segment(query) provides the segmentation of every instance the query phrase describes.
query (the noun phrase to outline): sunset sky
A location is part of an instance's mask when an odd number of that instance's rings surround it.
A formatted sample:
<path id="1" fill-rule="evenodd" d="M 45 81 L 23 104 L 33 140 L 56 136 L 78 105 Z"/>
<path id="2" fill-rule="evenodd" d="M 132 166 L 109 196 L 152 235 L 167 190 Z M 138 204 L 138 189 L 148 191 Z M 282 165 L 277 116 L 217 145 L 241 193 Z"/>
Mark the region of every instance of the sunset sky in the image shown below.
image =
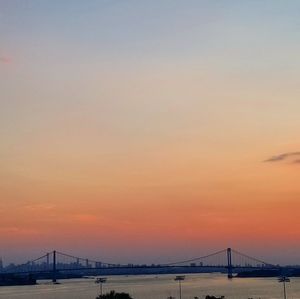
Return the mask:
<path id="1" fill-rule="evenodd" d="M 300 263 L 300 1 L 259 1 L 99 0 L 81 1 L 54 0 L 0 0 L 0 254 L 6 262 L 25 260 L 54 249 L 111 262 L 164 262 L 197 256 L 230 247 L 275 263 Z"/>

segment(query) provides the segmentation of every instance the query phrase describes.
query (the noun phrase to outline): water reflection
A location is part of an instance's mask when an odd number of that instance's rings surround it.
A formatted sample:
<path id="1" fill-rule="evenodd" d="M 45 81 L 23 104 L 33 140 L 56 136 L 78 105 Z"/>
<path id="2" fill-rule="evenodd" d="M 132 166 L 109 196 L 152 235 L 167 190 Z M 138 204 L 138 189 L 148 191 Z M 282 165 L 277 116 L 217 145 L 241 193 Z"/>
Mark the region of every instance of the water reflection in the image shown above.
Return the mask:
<path id="1" fill-rule="evenodd" d="M 276 278 L 244 278 L 228 280 L 226 275 L 216 274 L 191 274 L 185 275 L 185 279 L 182 285 L 182 299 L 193 299 L 196 297 L 204 299 L 206 295 L 221 296 L 225 296 L 225 299 L 246 299 L 250 298 L 257 299 L 279 299 L 283 298 L 283 290 L 281 285 Z M 54 285 L 49 282 L 41 281 L 35 286 L 0 287 L 0 299 L 14 299 L 18 298 L 27 299 L 93 299 L 99 294 L 99 285 L 95 283 L 95 279 L 91 278 L 87 279 L 64 280 L 58 285 Z M 127 292 L 135 299 L 165 299 L 172 297 L 179 299 L 178 288 L 178 282 L 174 280 L 174 275 L 142 275 L 137 276 L 109 276 L 105 285 L 105 291 L 114 290 L 118 292 Z M 290 283 L 286 285 L 288 298 L 300 298 L 300 278 L 293 278 Z"/>

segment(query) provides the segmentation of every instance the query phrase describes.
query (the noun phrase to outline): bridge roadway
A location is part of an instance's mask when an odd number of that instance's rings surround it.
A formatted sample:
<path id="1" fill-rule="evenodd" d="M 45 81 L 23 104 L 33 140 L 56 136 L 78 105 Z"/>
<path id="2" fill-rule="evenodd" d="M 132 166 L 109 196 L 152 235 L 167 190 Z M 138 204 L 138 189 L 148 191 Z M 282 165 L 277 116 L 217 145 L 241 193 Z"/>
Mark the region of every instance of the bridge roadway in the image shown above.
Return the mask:
<path id="1" fill-rule="evenodd" d="M 57 281 L 56 280 L 58 273 L 68 272 L 72 272 L 72 273 L 80 271 L 85 272 L 90 271 L 117 270 L 132 270 L 136 269 L 155 270 L 180 269 L 184 273 L 188 273 L 195 272 L 195 269 L 224 269 L 227 273 L 229 279 L 233 278 L 233 270 L 241 269 L 252 270 L 266 269 L 269 270 L 279 270 L 284 268 L 278 265 L 273 265 L 244 254 L 230 248 L 229 248 L 204 256 L 187 260 L 157 265 L 132 265 L 134 264 L 123 265 L 99 262 L 70 255 L 56 251 L 53 251 L 34 260 L 30 261 L 25 264 L 15 266 L 15 268 L 6 271 L 2 271 L 1 275 L 9 275 L 20 274 L 18 275 L 33 274 L 51 274 L 53 283 Z M 57 258 L 68 258 L 68 263 L 63 262 Z M 85 266 L 81 264 L 85 262 Z M 284 269 L 289 269 L 285 267 Z"/>

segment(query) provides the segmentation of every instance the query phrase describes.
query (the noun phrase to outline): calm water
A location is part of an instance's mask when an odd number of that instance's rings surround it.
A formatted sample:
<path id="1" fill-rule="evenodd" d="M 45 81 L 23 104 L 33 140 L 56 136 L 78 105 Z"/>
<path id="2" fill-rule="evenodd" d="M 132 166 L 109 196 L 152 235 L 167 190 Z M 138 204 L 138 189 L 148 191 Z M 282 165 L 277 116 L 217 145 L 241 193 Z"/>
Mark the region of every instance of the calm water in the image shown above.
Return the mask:
<path id="1" fill-rule="evenodd" d="M 194 298 L 196 296 L 202 298 L 208 294 L 218 296 L 223 295 L 228 299 L 246 299 L 250 297 L 255 298 L 267 299 L 276 298 L 283 298 L 282 284 L 278 283 L 276 278 L 249 278 L 228 280 L 226 276 L 219 274 L 191 274 L 186 276 L 186 280 L 182 283 L 183 294 L 182 299 Z M 74 280 L 61 280 L 61 285 L 53 285 L 43 281 L 39 282 L 39 285 L 34 286 L 0 287 L 0 299 L 14 299 L 18 298 L 31 299 L 94 299 L 98 293 L 99 289 L 99 285 L 95 284 L 93 279 L 78 279 Z M 130 293 L 134 299 L 165 299 L 171 295 L 179 299 L 178 290 L 178 284 L 173 280 L 175 275 L 160 275 L 156 276 L 152 275 L 146 276 L 110 276 L 104 286 L 104 292 L 111 290 L 122 291 Z M 300 278 L 292 278 L 287 287 L 288 299 L 300 299 Z"/>

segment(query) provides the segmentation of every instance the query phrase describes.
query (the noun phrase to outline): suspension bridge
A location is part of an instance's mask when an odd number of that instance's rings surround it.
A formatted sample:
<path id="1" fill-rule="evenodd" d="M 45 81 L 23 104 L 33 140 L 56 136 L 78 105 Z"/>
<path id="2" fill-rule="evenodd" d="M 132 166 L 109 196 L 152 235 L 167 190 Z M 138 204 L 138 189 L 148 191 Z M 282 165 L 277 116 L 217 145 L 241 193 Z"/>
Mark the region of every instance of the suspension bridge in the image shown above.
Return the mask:
<path id="1" fill-rule="evenodd" d="M 233 278 L 233 271 L 237 269 L 279 269 L 280 266 L 271 264 L 247 255 L 233 249 L 228 248 L 207 255 L 194 258 L 162 264 L 141 265 L 129 264 L 119 264 L 109 263 L 71 255 L 56 250 L 47 253 L 37 258 L 22 264 L 9 266 L 2 269 L 0 275 L 15 274 L 28 274 L 32 275 L 37 274 L 46 274 L 51 275 L 53 283 L 56 282 L 58 273 L 63 272 L 85 271 L 92 270 L 115 269 L 129 269 L 137 268 L 141 269 L 146 268 L 181 268 L 192 267 L 226 269 L 228 278 Z"/>

